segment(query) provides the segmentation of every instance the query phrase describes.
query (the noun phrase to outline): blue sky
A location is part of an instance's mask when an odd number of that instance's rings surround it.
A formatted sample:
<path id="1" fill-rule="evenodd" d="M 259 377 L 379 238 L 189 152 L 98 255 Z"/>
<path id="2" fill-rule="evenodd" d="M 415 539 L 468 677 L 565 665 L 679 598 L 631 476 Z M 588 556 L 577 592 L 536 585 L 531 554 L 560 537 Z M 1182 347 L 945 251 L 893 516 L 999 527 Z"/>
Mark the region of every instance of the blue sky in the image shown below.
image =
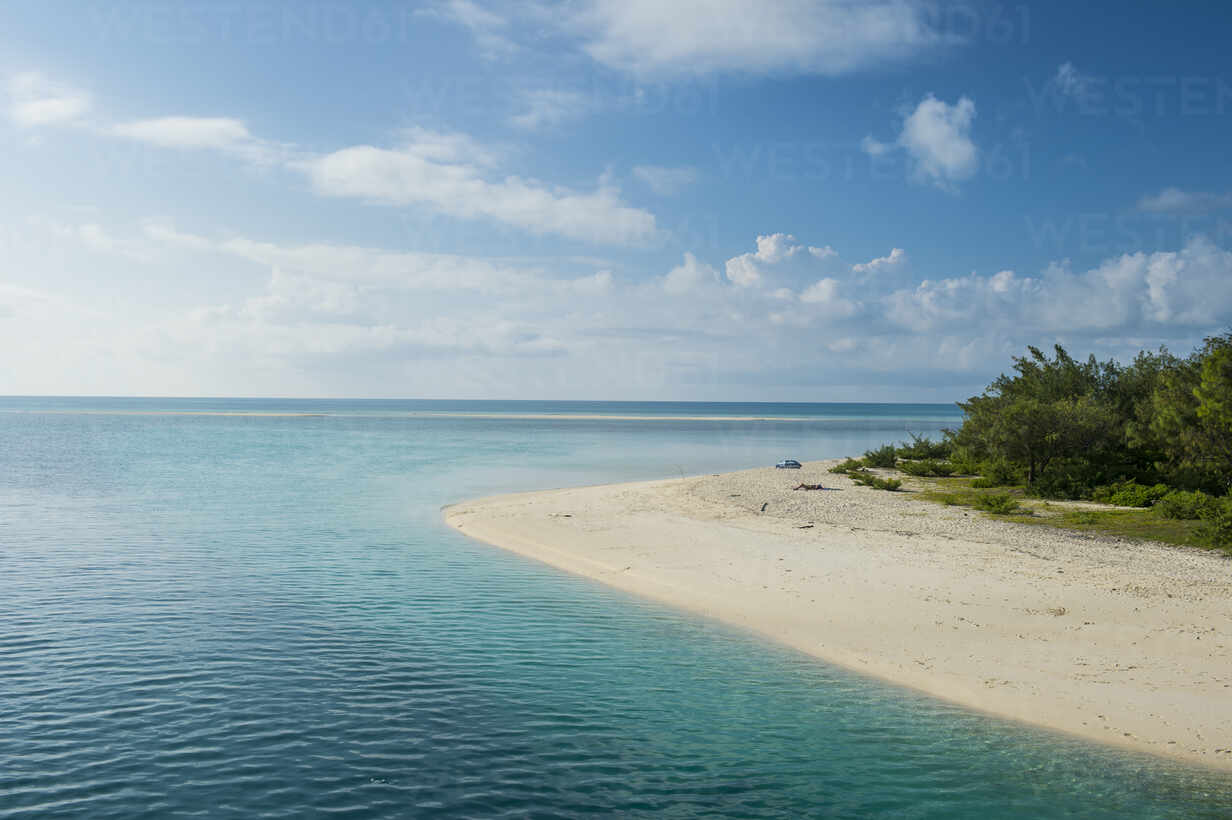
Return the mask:
<path id="1" fill-rule="evenodd" d="M 1231 11 L 1222 4 L 883 2 L 573 0 L 569 3 L 450 0 L 420 3 L 258 2 L 8 3 L 0 10 L 0 345 L 0 393 L 752 400 L 956 400 L 977 391 L 1029 343 L 1122 357 L 1162 343 L 1182 352 L 1232 319 Z"/>

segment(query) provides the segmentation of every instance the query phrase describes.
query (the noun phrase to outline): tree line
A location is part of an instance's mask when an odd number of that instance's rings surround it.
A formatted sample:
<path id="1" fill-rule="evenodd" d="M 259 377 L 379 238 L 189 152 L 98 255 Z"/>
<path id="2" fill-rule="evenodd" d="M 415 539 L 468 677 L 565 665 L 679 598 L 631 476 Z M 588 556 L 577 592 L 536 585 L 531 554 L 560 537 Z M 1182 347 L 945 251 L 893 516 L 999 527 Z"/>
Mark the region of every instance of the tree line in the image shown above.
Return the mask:
<path id="1" fill-rule="evenodd" d="M 978 395 L 958 404 L 965 414 L 961 428 L 947 432 L 951 461 L 957 468 L 1007 483 L 1022 483 L 1033 494 L 1045 497 L 1079 499 L 1096 497 L 1101 489 L 1127 484 L 1226 495 L 1232 482 L 1232 333 L 1207 338 L 1192 354 L 1181 358 L 1162 348 L 1157 352 L 1140 352 L 1131 363 L 1074 359 L 1062 346 L 1055 346 L 1052 357 L 1031 346 L 1028 355 L 1013 358 L 1013 374 L 1003 374 Z"/>

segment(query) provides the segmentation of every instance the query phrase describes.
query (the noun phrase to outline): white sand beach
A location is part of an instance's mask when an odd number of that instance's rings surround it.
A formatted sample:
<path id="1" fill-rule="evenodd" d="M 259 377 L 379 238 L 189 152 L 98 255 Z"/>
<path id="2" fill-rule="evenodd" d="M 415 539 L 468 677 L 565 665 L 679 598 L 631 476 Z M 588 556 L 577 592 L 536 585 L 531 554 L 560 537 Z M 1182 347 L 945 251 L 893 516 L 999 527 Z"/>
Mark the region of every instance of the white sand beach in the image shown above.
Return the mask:
<path id="1" fill-rule="evenodd" d="M 535 492 L 469 501 L 445 508 L 447 523 L 472 537 L 593 579 L 745 628 L 834 663 L 975 709 L 1104 742 L 1232 770 L 1232 560 L 1195 550 L 1079 534 L 994 520 L 968 509 L 933 505 L 899 494 L 866 489 L 825 469 L 835 462 L 811 462 L 801 470 L 759 469 L 713 476 Z M 800 482 L 824 484 L 827 491 L 792 491 Z"/>

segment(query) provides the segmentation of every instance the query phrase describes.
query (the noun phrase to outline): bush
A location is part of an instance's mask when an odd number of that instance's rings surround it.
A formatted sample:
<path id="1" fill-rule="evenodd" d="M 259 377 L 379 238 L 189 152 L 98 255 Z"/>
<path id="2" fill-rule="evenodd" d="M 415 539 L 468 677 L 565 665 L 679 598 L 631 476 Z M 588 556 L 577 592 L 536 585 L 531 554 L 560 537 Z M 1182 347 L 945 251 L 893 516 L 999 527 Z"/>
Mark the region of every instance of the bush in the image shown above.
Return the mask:
<path id="1" fill-rule="evenodd" d="M 897 491 L 902 485 L 902 481 L 895 479 L 884 479 L 877 476 L 866 470 L 853 470 L 848 474 L 855 483 L 876 489 L 890 491 Z"/>
<path id="2" fill-rule="evenodd" d="M 1019 503 L 1007 493 L 998 493 L 977 496 L 972 503 L 978 509 L 992 513 L 1005 515 L 1019 511 L 1020 507 Z"/>
<path id="3" fill-rule="evenodd" d="M 973 486 L 988 487 L 1015 486 L 1022 483 L 1022 476 L 1021 471 L 1005 460 L 988 460 L 981 463 L 977 472 L 980 476 L 978 485 L 973 482 Z"/>
<path id="4" fill-rule="evenodd" d="M 898 458 L 923 459 L 944 459 L 948 458 L 952 449 L 952 444 L 944 440 L 935 443 L 930 438 L 918 436 L 910 432 L 911 443 L 901 443 L 896 451 Z"/>
<path id="5" fill-rule="evenodd" d="M 1128 481 L 1097 488 L 1092 494 L 1093 500 L 1118 506 L 1139 507 L 1149 507 L 1167 495 L 1170 490 L 1166 485 L 1158 484 L 1151 486 L 1143 486 L 1132 481 Z"/>
<path id="6" fill-rule="evenodd" d="M 1153 508 L 1164 518 L 1183 520 L 1196 520 L 1218 503 L 1217 499 L 1200 491 L 1189 492 L 1178 490 L 1174 490 L 1157 501 Z"/>
<path id="7" fill-rule="evenodd" d="M 980 464 L 979 459 L 972 453 L 970 449 L 962 447 L 953 447 L 949 457 L 949 461 L 958 473 L 969 475 L 978 473 Z"/>
<path id="8" fill-rule="evenodd" d="M 945 462 L 934 460 L 924 460 L 920 461 L 900 461 L 897 468 L 910 475 L 922 477 L 930 476 L 945 477 L 951 476 L 955 471 L 953 466 Z"/>
<path id="9" fill-rule="evenodd" d="M 894 446 L 887 444 L 875 450 L 866 451 L 863 460 L 866 465 L 871 467 L 890 468 L 895 468 L 897 461 L 896 450 Z"/>
<path id="10" fill-rule="evenodd" d="M 844 474 L 856 470 L 860 470 L 865 467 L 864 460 L 847 458 L 845 461 L 830 468 L 828 472 L 839 474 Z"/>
<path id="11" fill-rule="evenodd" d="M 1210 546 L 1226 550 L 1232 548 L 1232 499 L 1226 498 L 1215 499 L 1203 510 L 1202 519 L 1203 523 L 1199 531 L 1200 537 Z"/>

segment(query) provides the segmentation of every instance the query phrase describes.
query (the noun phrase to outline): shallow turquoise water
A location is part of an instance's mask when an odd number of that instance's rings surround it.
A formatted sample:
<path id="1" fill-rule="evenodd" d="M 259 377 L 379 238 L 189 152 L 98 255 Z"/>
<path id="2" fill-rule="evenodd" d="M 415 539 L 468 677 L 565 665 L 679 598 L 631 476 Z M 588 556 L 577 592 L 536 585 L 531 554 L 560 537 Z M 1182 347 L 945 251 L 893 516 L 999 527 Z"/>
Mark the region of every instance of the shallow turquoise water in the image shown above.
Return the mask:
<path id="1" fill-rule="evenodd" d="M 1232 817 L 1232 781 L 1225 777 L 1106 749 L 973 714 L 833 668 L 733 631 L 466 540 L 440 524 L 441 504 L 499 491 L 717 471 L 798 458 L 842 455 L 956 422 L 951 409 L 937 406 L 818 406 L 506 405 L 245 401 L 0 399 L 0 817 L 500 816 L 1061 817 Z M 465 418 L 445 412 L 794 416 L 787 422 Z M 298 417 L 132 414 L 184 410 L 325 413 Z"/>

